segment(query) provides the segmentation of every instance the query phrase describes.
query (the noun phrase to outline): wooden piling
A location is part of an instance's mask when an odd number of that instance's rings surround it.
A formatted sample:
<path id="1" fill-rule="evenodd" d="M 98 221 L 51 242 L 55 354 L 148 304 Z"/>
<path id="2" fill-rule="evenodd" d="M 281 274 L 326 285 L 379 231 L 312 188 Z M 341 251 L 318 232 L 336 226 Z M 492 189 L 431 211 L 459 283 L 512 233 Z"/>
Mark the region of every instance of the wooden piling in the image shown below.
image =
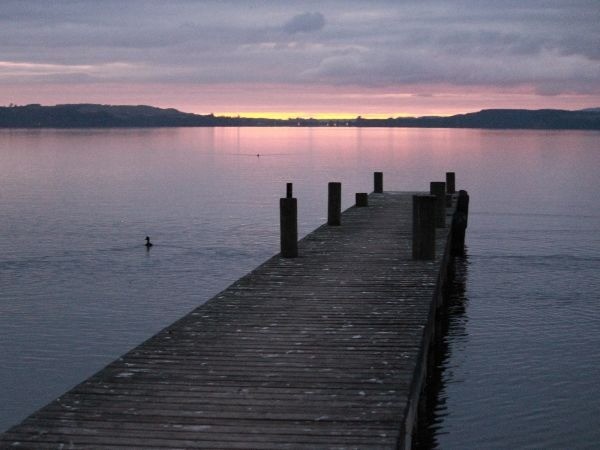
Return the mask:
<path id="1" fill-rule="evenodd" d="M 281 256 L 285 258 L 293 258 L 298 256 L 298 244 L 297 221 L 297 198 L 280 198 L 280 232 Z"/>
<path id="2" fill-rule="evenodd" d="M 446 172 L 446 190 L 447 194 L 453 194 L 456 192 L 455 187 L 455 173 L 453 172 Z"/>
<path id="3" fill-rule="evenodd" d="M 331 226 L 339 226 L 341 223 L 341 182 L 330 182 L 328 185 L 328 220 L 327 224 Z"/>
<path id="4" fill-rule="evenodd" d="M 366 193 L 356 193 L 355 198 L 355 203 L 357 207 L 367 207 L 368 205 L 368 194 Z"/>
<path id="5" fill-rule="evenodd" d="M 452 220 L 451 249 L 451 256 L 460 256 L 465 254 L 465 234 L 468 223 L 468 218 L 469 196 L 466 190 L 460 190 L 458 195 L 456 207 Z"/>
<path id="6" fill-rule="evenodd" d="M 293 196 L 293 184 L 291 183 L 287 183 L 286 186 L 286 198 L 292 198 Z"/>
<path id="7" fill-rule="evenodd" d="M 413 259 L 431 260 L 435 258 L 435 245 L 436 233 L 435 235 L 436 221 L 437 197 L 432 195 L 413 195 L 413 230 L 412 253 Z"/>
<path id="8" fill-rule="evenodd" d="M 457 201 L 457 208 L 460 212 L 464 214 L 465 218 L 465 228 L 467 227 L 468 223 L 469 200 L 469 196 L 467 191 L 465 190 L 460 190 L 459 193 Z"/>
<path id="9" fill-rule="evenodd" d="M 436 227 L 445 227 L 446 225 L 446 183 L 444 182 L 430 182 L 430 194 L 436 197 L 435 218 L 435 223 Z"/>
<path id="10" fill-rule="evenodd" d="M 381 172 L 374 172 L 374 192 L 377 193 L 383 193 L 383 173 Z"/>

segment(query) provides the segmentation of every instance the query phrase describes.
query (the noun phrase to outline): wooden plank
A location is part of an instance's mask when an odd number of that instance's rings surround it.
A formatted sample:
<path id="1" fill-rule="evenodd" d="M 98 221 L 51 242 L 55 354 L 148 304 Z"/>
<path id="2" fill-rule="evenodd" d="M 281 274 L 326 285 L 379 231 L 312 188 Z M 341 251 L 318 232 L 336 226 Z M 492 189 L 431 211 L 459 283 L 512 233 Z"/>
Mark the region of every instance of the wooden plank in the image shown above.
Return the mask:
<path id="1" fill-rule="evenodd" d="M 411 256 L 412 196 L 406 193 L 370 194 L 368 207 L 351 208 L 342 214 L 342 226 L 322 226 L 298 243 L 298 258 L 273 257 L 204 304 L 0 436 L 0 447 L 23 448 L 393 448 L 403 445 L 423 372 L 422 363 L 444 266 L 448 229 L 437 229 L 435 261 L 413 261 Z"/>

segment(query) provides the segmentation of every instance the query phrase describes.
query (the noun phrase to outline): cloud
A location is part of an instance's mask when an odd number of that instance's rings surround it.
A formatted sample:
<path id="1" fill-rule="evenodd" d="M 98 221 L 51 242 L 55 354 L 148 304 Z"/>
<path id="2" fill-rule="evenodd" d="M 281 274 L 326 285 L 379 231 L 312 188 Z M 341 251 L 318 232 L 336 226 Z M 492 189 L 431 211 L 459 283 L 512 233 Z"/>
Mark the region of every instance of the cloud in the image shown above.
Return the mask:
<path id="1" fill-rule="evenodd" d="M 469 54 L 457 58 L 451 53 L 430 49 L 399 48 L 383 50 L 379 52 L 355 50 L 324 58 L 314 67 L 303 71 L 299 76 L 305 80 L 318 83 L 348 85 L 360 85 L 368 87 L 390 87 L 406 85 L 449 85 L 465 87 L 494 87 L 498 89 L 516 89 L 524 86 L 532 88 L 541 95 L 554 95 L 563 92 L 591 93 L 594 82 L 598 88 L 600 62 L 591 60 L 581 55 L 566 55 L 554 50 L 543 50 L 535 54 L 523 56 L 519 51 L 498 57 L 493 52 L 489 55 Z"/>
<path id="2" fill-rule="evenodd" d="M 28 2 L 3 0 L 0 15 L 0 37 L 4 67 L 0 67 L 0 84 L 12 83 L 19 76 L 21 83 L 95 80 L 135 82 L 209 84 L 213 83 L 350 86 L 400 89 L 405 85 L 445 89 L 449 86 L 466 89 L 472 86 L 518 91 L 524 86 L 541 94 L 600 92 L 600 37 L 598 0 L 498 0 L 492 3 L 477 0 L 373 1 L 343 0 L 290 2 L 267 0 L 252 1 L 130 0 Z M 299 6 L 313 12 L 296 14 Z"/>
<path id="3" fill-rule="evenodd" d="M 293 17 L 284 24 L 283 29 L 286 33 L 293 34 L 303 32 L 312 32 L 321 30 L 325 24 L 325 18 L 322 13 L 316 12 L 312 13 L 308 12 L 307 13 L 299 14 Z"/>
<path id="4" fill-rule="evenodd" d="M 129 63 L 121 63 L 117 62 L 111 63 L 70 65 L 66 64 L 27 63 L 6 61 L 0 61 L 0 82 L 8 84 L 13 83 L 22 85 L 26 84 L 45 83 L 67 84 L 71 83 L 129 81 L 147 80 L 153 78 L 143 75 L 149 73 L 148 67 Z M 162 76 L 167 75 L 163 71 Z"/>

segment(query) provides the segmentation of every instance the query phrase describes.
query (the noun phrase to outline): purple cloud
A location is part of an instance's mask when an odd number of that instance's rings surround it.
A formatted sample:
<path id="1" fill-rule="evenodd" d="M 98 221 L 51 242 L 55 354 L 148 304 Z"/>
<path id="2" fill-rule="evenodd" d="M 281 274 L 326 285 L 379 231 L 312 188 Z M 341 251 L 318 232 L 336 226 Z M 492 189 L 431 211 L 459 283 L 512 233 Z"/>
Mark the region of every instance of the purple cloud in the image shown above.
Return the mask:
<path id="1" fill-rule="evenodd" d="M 154 0 L 130 0 L 30 2 L 3 0 L 0 16 L 0 84 L 80 81 L 183 83 L 261 83 L 309 85 L 401 87 L 405 84 L 519 89 L 523 85 L 545 95 L 560 93 L 600 93 L 600 54 L 596 43 L 600 41 L 600 10 L 597 0 L 533 0 L 529 1 L 499 0 L 492 3 L 469 0 L 394 1 L 374 0 L 369 2 L 350 0 L 287 2 L 260 0 L 254 2 L 173 0 L 169 2 Z M 294 15 L 299 6 L 314 11 Z"/>
<path id="2" fill-rule="evenodd" d="M 286 33 L 293 34 L 297 33 L 319 31 L 325 26 L 325 18 L 322 13 L 316 12 L 312 13 L 308 12 L 306 13 L 298 14 L 293 17 L 284 24 L 283 29 Z"/>

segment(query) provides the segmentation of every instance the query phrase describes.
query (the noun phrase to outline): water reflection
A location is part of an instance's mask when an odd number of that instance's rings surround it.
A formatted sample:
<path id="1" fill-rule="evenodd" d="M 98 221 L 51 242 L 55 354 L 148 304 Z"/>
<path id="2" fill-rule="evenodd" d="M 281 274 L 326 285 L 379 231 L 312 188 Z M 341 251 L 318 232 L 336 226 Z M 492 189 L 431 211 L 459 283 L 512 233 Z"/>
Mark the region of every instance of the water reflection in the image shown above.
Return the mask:
<path id="1" fill-rule="evenodd" d="M 453 380 L 452 352 L 457 344 L 467 339 L 467 332 L 466 327 L 468 319 L 467 310 L 468 302 L 466 285 L 469 261 L 467 252 L 465 256 L 455 257 L 451 266 L 451 274 L 445 295 L 445 304 L 438 312 L 438 321 L 436 328 L 436 335 L 429 358 L 428 375 L 426 379 L 426 385 L 419 404 L 416 427 L 413 437 L 413 448 L 420 450 L 436 449 L 440 447 L 438 440 L 442 423 L 449 414 L 446 404 L 447 394 L 446 385 Z"/>
<path id="2" fill-rule="evenodd" d="M 600 314 L 598 265 L 600 261 L 599 132 L 552 132 L 544 130 L 391 129 L 217 128 L 78 130 L 0 130 L 0 358 L 0 430 L 12 425 L 207 299 L 278 251 L 278 203 L 287 182 L 293 182 L 297 199 L 300 237 L 326 221 L 327 182 L 342 181 L 342 207 L 354 204 L 354 193 L 372 190 L 372 172 L 384 171 L 384 190 L 429 190 L 429 182 L 449 171 L 457 171 L 457 187 L 472 192 L 467 240 L 469 247 L 468 322 L 460 292 L 449 308 L 445 356 L 437 363 L 440 382 L 429 429 L 439 431 L 428 445 L 449 448 L 596 448 L 600 438 L 596 411 L 600 392 L 597 374 L 600 363 Z M 156 246 L 146 253 L 142 241 L 147 234 Z"/>

